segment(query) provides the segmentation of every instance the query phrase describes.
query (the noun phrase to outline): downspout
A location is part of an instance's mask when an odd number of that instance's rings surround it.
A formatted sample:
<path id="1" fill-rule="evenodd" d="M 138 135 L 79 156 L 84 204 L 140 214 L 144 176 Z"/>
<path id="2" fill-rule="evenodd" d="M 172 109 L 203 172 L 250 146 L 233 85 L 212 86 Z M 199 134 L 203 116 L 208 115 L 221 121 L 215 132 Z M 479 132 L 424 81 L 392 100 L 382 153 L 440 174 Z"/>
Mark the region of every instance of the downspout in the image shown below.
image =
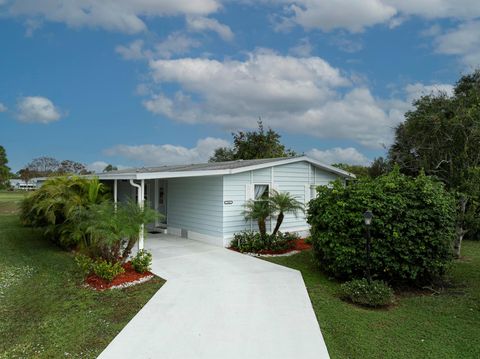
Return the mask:
<path id="1" fill-rule="evenodd" d="M 134 180 L 130 179 L 130 184 L 138 189 L 137 194 L 137 200 L 139 207 L 143 209 L 143 189 L 141 185 L 135 183 Z M 140 227 L 139 233 L 138 250 L 142 250 L 144 246 L 144 225 L 143 223 Z"/>

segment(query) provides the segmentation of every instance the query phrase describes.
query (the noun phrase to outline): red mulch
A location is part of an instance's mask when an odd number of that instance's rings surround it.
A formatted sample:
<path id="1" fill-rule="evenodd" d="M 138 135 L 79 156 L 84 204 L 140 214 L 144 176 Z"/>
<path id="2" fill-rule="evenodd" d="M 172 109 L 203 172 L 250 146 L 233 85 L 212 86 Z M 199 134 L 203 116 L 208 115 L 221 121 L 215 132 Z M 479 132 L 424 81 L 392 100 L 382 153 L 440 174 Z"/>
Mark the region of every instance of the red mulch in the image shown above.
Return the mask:
<path id="1" fill-rule="evenodd" d="M 127 283 L 136 281 L 142 278 L 153 275 L 148 271 L 144 273 L 139 273 L 134 270 L 130 262 L 128 262 L 123 265 L 125 272 L 120 274 L 113 279 L 112 282 L 108 282 L 94 274 L 89 275 L 84 282 L 91 287 L 97 290 L 104 290 L 116 286 Z"/>
<path id="2" fill-rule="evenodd" d="M 306 243 L 305 239 L 301 238 L 293 241 L 293 246 L 290 248 L 282 250 L 260 250 L 257 254 L 264 255 L 272 255 L 285 254 L 294 251 L 302 251 L 307 250 L 311 248 L 311 245 Z M 235 251 L 239 251 L 233 248 L 229 248 Z"/>

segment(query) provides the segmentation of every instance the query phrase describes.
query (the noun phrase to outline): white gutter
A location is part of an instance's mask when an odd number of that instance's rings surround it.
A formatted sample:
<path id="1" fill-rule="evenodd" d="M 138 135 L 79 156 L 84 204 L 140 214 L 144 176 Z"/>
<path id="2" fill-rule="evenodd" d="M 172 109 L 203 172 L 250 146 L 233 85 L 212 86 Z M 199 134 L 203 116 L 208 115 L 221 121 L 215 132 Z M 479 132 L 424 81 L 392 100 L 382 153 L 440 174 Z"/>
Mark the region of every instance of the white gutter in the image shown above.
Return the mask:
<path id="1" fill-rule="evenodd" d="M 144 180 L 142 180 L 142 185 L 136 184 L 131 178 L 130 180 L 130 184 L 138 189 L 137 194 L 137 201 L 139 206 L 143 209 L 143 201 L 144 193 L 143 195 Z M 142 250 L 144 246 L 144 225 L 143 223 L 140 227 L 139 233 L 138 248 L 140 250 Z"/>

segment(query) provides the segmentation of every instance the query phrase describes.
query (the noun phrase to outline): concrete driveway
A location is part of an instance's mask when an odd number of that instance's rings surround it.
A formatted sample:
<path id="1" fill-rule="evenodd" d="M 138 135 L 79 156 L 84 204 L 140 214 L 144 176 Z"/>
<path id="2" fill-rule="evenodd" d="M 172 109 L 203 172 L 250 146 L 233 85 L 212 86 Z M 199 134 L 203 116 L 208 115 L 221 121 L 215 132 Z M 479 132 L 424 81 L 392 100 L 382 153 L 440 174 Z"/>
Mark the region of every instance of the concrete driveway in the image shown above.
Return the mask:
<path id="1" fill-rule="evenodd" d="M 161 234 L 160 238 L 149 238 L 145 247 L 152 251 L 154 260 L 152 268 L 154 273 L 168 281 L 117 336 L 101 354 L 98 358 L 156 358 L 167 359 L 171 358 L 186 359 L 192 358 L 225 359 L 243 358 L 247 359 L 264 358 L 274 359 L 281 358 L 329 358 L 328 353 L 314 313 L 300 272 L 228 250 L 194 241 Z"/>

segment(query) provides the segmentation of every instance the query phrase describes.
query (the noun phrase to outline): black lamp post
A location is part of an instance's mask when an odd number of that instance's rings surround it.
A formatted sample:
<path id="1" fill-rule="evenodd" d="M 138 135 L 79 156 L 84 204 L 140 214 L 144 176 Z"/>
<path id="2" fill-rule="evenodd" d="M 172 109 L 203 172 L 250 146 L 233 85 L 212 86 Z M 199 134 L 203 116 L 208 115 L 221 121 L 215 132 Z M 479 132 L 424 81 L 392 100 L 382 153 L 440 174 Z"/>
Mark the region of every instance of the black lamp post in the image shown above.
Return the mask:
<path id="1" fill-rule="evenodd" d="M 366 228 L 366 262 L 367 260 L 366 273 L 367 279 L 369 284 L 371 283 L 370 262 L 370 242 L 371 240 L 370 227 L 373 216 L 373 214 L 370 210 L 366 210 L 363 215 Z"/>

